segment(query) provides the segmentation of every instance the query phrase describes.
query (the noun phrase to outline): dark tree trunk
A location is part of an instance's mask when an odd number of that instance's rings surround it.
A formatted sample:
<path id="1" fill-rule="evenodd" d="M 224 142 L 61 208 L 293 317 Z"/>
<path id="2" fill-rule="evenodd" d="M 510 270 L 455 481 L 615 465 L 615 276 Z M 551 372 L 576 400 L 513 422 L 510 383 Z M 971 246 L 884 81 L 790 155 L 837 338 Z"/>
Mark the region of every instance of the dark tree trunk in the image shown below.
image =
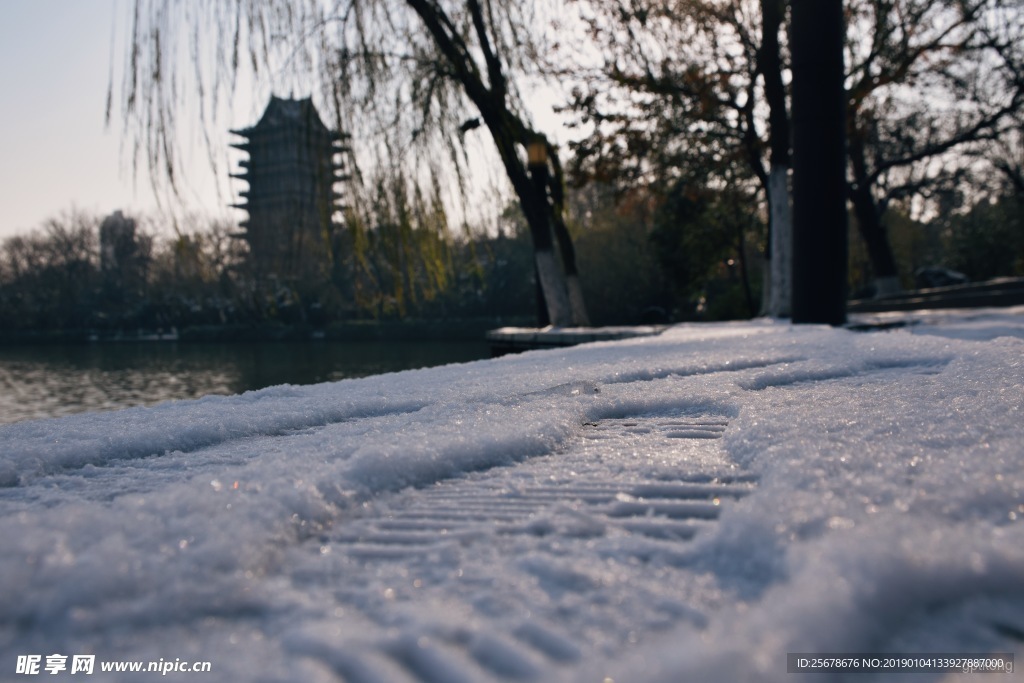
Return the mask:
<path id="1" fill-rule="evenodd" d="M 853 176 L 849 191 L 849 196 L 857 221 L 858 230 L 866 246 L 873 271 L 876 296 L 884 296 L 897 293 L 900 289 L 898 267 L 886 230 L 881 220 L 881 213 L 871 191 L 871 183 L 867 171 L 866 149 L 862 131 L 853 128 L 850 137 L 849 154 Z"/>
<path id="2" fill-rule="evenodd" d="M 882 223 L 879 210 L 868 188 L 856 188 L 849 193 L 860 234 L 864 241 L 873 270 L 877 297 L 895 293 L 899 287 L 898 267 L 885 228 Z"/>
<path id="3" fill-rule="evenodd" d="M 750 317 L 755 317 L 758 312 L 750 283 L 746 254 L 746 241 L 744 228 L 741 226 L 738 231 L 737 257 L 742 285 L 748 310 Z"/>
<path id="4" fill-rule="evenodd" d="M 843 47 L 844 31 L 843 4 L 841 0 L 792 0 L 791 39 L 793 81 L 793 214 L 794 232 L 792 318 L 794 323 L 844 324 L 846 317 L 847 243 L 845 117 L 846 108 L 844 82 Z"/>

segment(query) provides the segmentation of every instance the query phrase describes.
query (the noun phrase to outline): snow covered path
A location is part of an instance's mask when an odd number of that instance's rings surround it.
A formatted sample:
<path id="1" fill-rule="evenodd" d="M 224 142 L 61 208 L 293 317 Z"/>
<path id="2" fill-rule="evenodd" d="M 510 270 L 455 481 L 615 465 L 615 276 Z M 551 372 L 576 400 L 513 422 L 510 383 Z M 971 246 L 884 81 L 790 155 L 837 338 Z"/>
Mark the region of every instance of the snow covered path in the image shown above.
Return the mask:
<path id="1" fill-rule="evenodd" d="M 788 680 L 786 652 L 1022 652 L 1024 623 L 1024 309 L 922 316 L 917 327 L 869 334 L 767 322 L 675 327 L 659 337 L 593 345 L 309 387 L 276 387 L 248 394 L 0 427 L 0 679 L 13 678 L 18 655 L 95 654 L 98 660 L 211 661 L 212 674 L 171 674 L 167 680 L 340 681 L 571 681 Z M 959 674 L 914 674 L 914 681 L 976 680 Z M 142 675 L 95 674 L 101 680 L 146 680 Z M 856 673 L 850 681 L 903 679 Z"/>

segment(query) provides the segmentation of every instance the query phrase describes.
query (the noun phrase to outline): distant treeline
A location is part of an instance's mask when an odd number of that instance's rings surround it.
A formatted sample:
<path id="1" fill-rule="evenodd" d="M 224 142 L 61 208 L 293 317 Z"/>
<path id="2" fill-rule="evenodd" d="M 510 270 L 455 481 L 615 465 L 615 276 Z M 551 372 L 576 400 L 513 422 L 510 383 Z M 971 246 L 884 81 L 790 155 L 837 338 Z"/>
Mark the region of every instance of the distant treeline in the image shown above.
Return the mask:
<path id="1" fill-rule="evenodd" d="M 192 224 L 172 232 L 151 221 L 137 221 L 117 215 L 104 218 L 75 211 L 50 220 L 31 234 L 9 238 L 0 243 L 0 329 L 5 332 L 77 330 L 105 335 L 126 332 L 218 327 L 237 329 L 249 326 L 297 326 L 320 330 L 334 320 L 394 320 L 402 318 L 457 319 L 484 316 L 518 318 L 532 314 L 531 249 L 524 237 L 498 237 L 468 241 L 445 240 L 442 261 L 429 265 L 444 272 L 430 272 L 422 261 L 425 254 L 409 246 L 410 262 L 401 271 L 388 260 L 393 241 L 400 238 L 385 227 L 362 237 L 368 242 L 333 269 L 321 278 L 256 277 L 247 266 L 245 242 L 230 236 L 235 227 L 220 221 L 192 220 Z"/>
<path id="2" fill-rule="evenodd" d="M 536 320 L 537 305 L 532 248 L 526 227 L 516 208 L 510 206 L 490 229 L 453 234 L 435 213 L 428 219 L 413 212 L 398 221 L 381 221 L 371 228 L 352 220 L 338 227 L 324 251 L 330 257 L 300 278 L 258 277 L 249 269 L 245 242 L 230 235 L 236 229 L 228 222 L 195 218 L 171 231 L 154 220 L 113 215 L 106 218 L 73 211 L 51 219 L 31 233 L 0 242 L 0 330 L 8 340 L 32 333 L 71 331 L 100 335 L 194 329 L 204 339 L 220 328 L 226 338 L 244 337 L 247 329 L 282 327 L 322 330 L 341 322 L 419 320 Z M 613 194 L 593 185 L 575 192 L 569 210 L 584 291 L 594 325 L 744 318 L 759 314 L 766 224 L 753 201 L 728 190 L 713 193 L 684 191 L 660 197 L 644 191 Z M 1017 193 L 938 215 L 929 224 L 913 221 L 895 205 L 883 216 L 908 289 L 916 284 L 911 275 L 921 267 L 942 265 L 979 280 L 1001 275 L 1024 275 L 1024 203 Z M 850 289 L 853 296 L 870 295 L 870 265 L 864 248 L 854 236 L 851 250 Z"/>

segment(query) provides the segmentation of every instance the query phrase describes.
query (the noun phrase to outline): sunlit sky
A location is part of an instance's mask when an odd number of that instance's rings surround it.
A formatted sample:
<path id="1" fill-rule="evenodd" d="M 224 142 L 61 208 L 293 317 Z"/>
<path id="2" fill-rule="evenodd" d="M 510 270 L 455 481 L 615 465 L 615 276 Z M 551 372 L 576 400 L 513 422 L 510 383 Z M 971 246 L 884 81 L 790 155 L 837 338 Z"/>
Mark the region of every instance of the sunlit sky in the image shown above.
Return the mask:
<path id="1" fill-rule="evenodd" d="M 210 152 L 198 123 L 188 127 L 189 113 L 179 112 L 177 129 L 179 196 L 174 198 L 164 186 L 156 194 L 143 160 L 137 171 L 132 168 L 131 135 L 125 132 L 121 117 L 123 98 L 119 88 L 125 64 L 132 0 L 0 0 L 0 167 L 0 239 L 40 228 L 46 220 L 77 209 L 101 217 L 119 209 L 132 216 L 148 215 L 164 221 L 189 213 L 238 219 L 244 216 L 228 207 L 243 186 L 228 177 L 241 155 L 230 148 L 228 130 L 255 124 L 274 85 L 261 84 L 240 88 L 207 129 L 218 169 L 211 168 Z M 533 90 L 528 106 L 540 128 L 557 142 L 565 131 L 551 109 L 558 99 L 543 87 Z M 107 90 L 112 73 L 114 81 L 111 125 L 105 123 Z M 304 97 L 313 93 L 287 88 L 280 96 Z M 490 139 L 481 132 L 477 141 L 487 147 Z"/>
<path id="2" fill-rule="evenodd" d="M 113 120 L 109 128 L 105 124 L 106 95 L 112 60 L 115 74 L 120 74 L 124 61 L 125 22 L 130 8 L 128 0 L 0 0 L 0 177 L 0 238 L 31 231 L 47 219 L 74 208 L 103 215 L 118 209 L 134 213 L 157 213 L 157 201 L 144 168 L 133 176 L 130 156 L 121 150 L 130 143 L 121 130 L 119 95 L 115 92 Z M 186 181 L 182 199 L 175 207 L 219 215 L 232 215 L 225 205 L 231 202 L 229 179 L 213 175 L 199 135 L 181 136 Z M 224 128 L 247 125 L 252 115 L 248 108 L 222 123 Z M 119 41 L 111 51 L 113 34 Z"/>

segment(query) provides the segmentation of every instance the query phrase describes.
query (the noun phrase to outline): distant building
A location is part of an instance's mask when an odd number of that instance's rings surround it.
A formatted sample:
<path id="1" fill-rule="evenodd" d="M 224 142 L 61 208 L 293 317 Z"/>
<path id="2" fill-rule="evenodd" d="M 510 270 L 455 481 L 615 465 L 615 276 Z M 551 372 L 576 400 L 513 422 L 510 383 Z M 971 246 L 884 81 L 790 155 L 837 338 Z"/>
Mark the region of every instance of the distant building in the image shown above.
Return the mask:
<path id="1" fill-rule="evenodd" d="M 230 176 L 248 182 L 248 189 L 239 193 L 244 201 L 231 206 L 247 211 L 249 218 L 239 224 L 245 230 L 238 235 L 248 242 L 250 249 L 250 262 L 259 278 L 274 275 L 283 280 L 316 278 L 329 266 L 335 214 L 340 210 L 340 194 L 335 191 L 335 184 L 345 179 L 340 159 L 343 135 L 326 127 L 310 99 L 287 99 L 272 97 L 259 122 L 252 127 L 229 131 L 245 139 L 231 146 L 248 153 L 249 158 L 239 161 L 240 171 Z"/>

